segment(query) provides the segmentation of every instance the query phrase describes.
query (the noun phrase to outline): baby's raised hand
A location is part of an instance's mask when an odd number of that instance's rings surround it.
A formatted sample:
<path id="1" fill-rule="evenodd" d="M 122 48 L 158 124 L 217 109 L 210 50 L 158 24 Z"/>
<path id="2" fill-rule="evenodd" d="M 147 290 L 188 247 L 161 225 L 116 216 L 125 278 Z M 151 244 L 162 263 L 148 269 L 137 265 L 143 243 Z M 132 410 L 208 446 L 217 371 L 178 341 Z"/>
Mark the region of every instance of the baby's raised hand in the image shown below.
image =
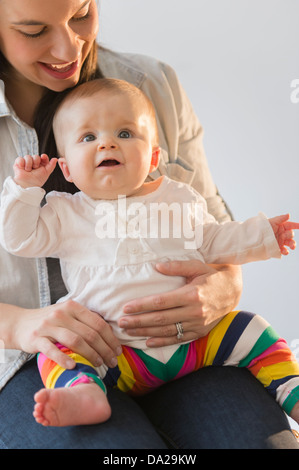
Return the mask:
<path id="1" fill-rule="evenodd" d="M 14 171 L 14 181 L 18 184 L 24 188 L 33 187 L 37 186 L 42 187 L 49 177 L 53 171 L 55 167 L 57 162 L 57 158 L 52 158 L 51 161 L 46 154 L 42 154 L 41 156 L 37 155 L 27 155 L 23 157 L 19 157 L 16 159 L 13 167 Z"/>
<path id="2" fill-rule="evenodd" d="M 299 229 L 299 223 L 289 221 L 289 214 L 287 214 L 268 219 L 272 228 L 280 248 L 282 255 L 286 255 L 290 254 L 287 248 L 288 247 L 293 250 L 295 249 L 296 245 L 294 238 L 294 234 L 293 230 Z"/>

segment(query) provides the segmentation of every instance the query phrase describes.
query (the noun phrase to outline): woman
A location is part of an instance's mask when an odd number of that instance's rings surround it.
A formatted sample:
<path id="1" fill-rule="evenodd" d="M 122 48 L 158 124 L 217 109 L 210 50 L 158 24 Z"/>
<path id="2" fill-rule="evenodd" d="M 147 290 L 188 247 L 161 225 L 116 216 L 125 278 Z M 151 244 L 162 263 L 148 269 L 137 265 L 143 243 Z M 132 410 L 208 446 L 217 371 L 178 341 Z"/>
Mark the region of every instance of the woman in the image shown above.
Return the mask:
<path id="1" fill-rule="evenodd" d="M 103 320 L 96 314 L 73 302 L 54 305 L 64 290 L 57 267 L 52 260 L 27 260 L 12 257 L 1 251 L 1 303 L 0 308 L 1 340 L 6 348 L 5 363 L 1 365 L 0 426 L 0 448 L 125 448 L 288 447 L 296 446 L 285 418 L 276 404 L 245 371 L 221 368 L 206 369 L 170 384 L 137 402 L 114 390 L 108 391 L 112 410 L 112 419 L 104 425 L 73 429 L 45 429 L 35 424 L 31 416 L 33 396 L 39 382 L 32 354 L 39 351 L 68 368 L 67 357 L 53 345 L 58 341 L 80 353 L 96 365 L 102 362 L 113 365 L 120 346 Z M 41 2 L 37 0 L 0 0 L 1 93 L 0 97 L 1 181 L 12 172 L 12 163 L 17 155 L 39 153 L 36 130 L 43 144 L 48 150 L 52 139 L 43 116 L 49 115 L 49 103 L 55 104 L 64 91 L 80 82 L 102 75 L 126 79 L 141 87 L 153 101 L 157 111 L 163 158 L 157 176 L 164 173 L 176 179 L 189 182 L 206 197 L 210 210 L 221 222 L 229 217 L 212 181 L 202 147 L 202 130 L 172 70 L 164 64 L 144 57 L 117 54 L 101 49 L 97 52 L 95 40 L 98 29 L 98 14 L 95 0 L 52 0 Z M 240 269 L 227 266 L 211 267 L 195 263 L 165 265 L 162 272 L 166 275 L 184 275 L 188 282 L 180 291 L 133 301 L 126 306 L 125 313 L 149 312 L 134 316 L 124 315 L 123 325 L 130 333 L 148 336 L 151 347 L 180 341 L 176 324 L 180 322 L 184 331 L 183 339 L 188 340 L 204 335 L 237 304 L 241 290 Z M 62 189 L 57 174 L 51 181 L 51 189 Z"/>

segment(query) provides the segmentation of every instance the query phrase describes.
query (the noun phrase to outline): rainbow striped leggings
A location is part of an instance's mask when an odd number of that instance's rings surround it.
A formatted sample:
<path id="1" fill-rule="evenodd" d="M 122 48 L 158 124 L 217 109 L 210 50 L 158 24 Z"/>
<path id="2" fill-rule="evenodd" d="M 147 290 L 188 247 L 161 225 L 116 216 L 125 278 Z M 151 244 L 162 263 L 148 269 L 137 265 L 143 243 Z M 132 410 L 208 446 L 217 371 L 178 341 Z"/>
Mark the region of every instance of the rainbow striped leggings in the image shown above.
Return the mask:
<path id="1" fill-rule="evenodd" d="M 141 395 L 149 392 L 169 381 L 174 380 L 206 366 L 226 366 L 246 367 L 264 386 L 276 399 L 289 415 L 293 407 L 299 400 L 299 365 L 284 340 L 278 336 L 272 328 L 262 317 L 243 311 L 237 311 L 229 314 L 221 320 L 207 336 L 180 346 L 166 364 L 162 363 L 146 354 L 141 350 L 123 346 L 123 352 L 118 358 L 118 366 L 111 369 L 103 366 L 99 369 L 95 369 L 90 362 L 61 345 L 58 346 L 76 361 L 76 368 L 71 370 L 64 369 L 40 353 L 38 357 L 38 365 L 45 388 L 51 388 L 73 386 L 85 382 L 94 381 L 106 392 L 106 386 L 116 387 L 125 392 L 132 395 Z"/>

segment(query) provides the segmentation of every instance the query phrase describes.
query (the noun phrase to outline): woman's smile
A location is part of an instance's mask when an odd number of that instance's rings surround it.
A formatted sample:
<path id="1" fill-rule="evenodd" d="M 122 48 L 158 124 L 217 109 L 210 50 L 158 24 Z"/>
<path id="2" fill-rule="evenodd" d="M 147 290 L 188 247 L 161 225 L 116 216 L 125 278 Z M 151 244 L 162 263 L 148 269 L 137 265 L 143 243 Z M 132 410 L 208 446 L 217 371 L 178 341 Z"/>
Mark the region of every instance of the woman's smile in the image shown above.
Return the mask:
<path id="1" fill-rule="evenodd" d="M 39 66 L 47 73 L 52 77 L 54 78 L 63 79 L 67 79 L 71 77 L 77 72 L 79 65 L 79 61 L 78 59 L 74 62 L 59 64 L 55 64 L 40 62 L 38 62 Z"/>

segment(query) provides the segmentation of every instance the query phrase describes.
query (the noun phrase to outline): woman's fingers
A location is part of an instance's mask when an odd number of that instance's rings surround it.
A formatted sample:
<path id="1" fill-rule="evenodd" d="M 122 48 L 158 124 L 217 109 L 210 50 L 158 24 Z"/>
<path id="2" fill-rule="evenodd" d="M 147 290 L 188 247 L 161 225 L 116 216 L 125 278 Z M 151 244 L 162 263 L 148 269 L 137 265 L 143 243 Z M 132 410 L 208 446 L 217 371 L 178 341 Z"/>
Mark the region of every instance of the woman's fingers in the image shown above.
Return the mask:
<path id="1" fill-rule="evenodd" d="M 144 316 L 148 317 L 148 321 L 142 327 L 140 322 L 135 323 L 136 326 L 131 327 L 126 329 L 126 333 L 132 336 L 137 336 L 150 337 L 154 336 L 158 337 L 172 337 L 177 335 L 177 331 L 176 324 L 179 320 L 172 319 L 168 316 L 168 312 L 170 316 L 172 311 L 167 311 L 167 316 L 163 314 L 163 321 L 160 321 L 161 315 L 159 312 L 154 312 L 147 314 L 140 314 L 140 317 Z M 186 331 L 191 329 L 191 323 L 187 322 L 184 322 L 184 327 Z"/>
<path id="2" fill-rule="evenodd" d="M 50 339 L 44 337 L 37 340 L 38 352 L 42 353 L 50 359 L 62 367 L 66 369 L 70 369 L 74 368 L 76 364 L 74 360 L 61 351 Z"/>
<path id="3" fill-rule="evenodd" d="M 184 308 L 165 310 L 162 312 L 155 312 L 139 314 L 132 317 L 132 324 L 134 323 L 135 327 L 126 329 L 126 333 L 133 337 L 137 336 L 146 337 L 148 338 L 146 342 L 148 347 L 161 347 L 173 344 L 176 344 L 197 339 L 197 338 L 206 336 L 209 332 L 221 319 L 218 319 L 211 323 L 207 324 L 198 316 L 194 316 L 194 309 L 187 307 L 182 307 Z M 183 336 L 178 337 L 178 331 L 176 323 L 180 323 L 183 329 Z"/>
<path id="4" fill-rule="evenodd" d="M 160 294 L 152 295 L 138 299 L 133 300 L 129 303 L 125 305 L 123 310 L 125 314 L 133 314 L 137 313 L 146 312 L 160 311 L 171 308 L 181 306 L 183 300 L 177 292 L 178 291 L 171 291 L 164 293 Z M 124 324 L 120 324 L 121 327 L 125 327 L 125 323 L 126 317 L 122 317 L 120 321 Z M 129 321 L 134 321 L 134 325 L 135 324 L 140 321 L 140 317 L 136 318 L 136 322 L 133 319 Z M 148 321 L 144 319 L 143 321 Z"/>
<path id="5" fill-rule="evenodd" d="M 176 317 L 180 314 L 179 308 L 196 304 L 198 307 L 200 303 L 200 292 L 198 286 L 195 284 L 187 284 L 177 289 L 163 293 L 152 295 L 131 301 L 124 306 L 124 313 L 129 314 L 134 314 L 144 312 L 155 312 L 154 320 L 162 323 L 166 318 L 163 312 L 164 310 L 175 309 Z M 144 325 L 151 320 L 147 314 L 143 318 L 140 316 L 129 316 L 125 316 L 120 319 L 120 326 L 126 327 L 128 326 L 123 326 L 128 319 L 132 325 L 132 321 L 137 326 L 139 321 Z M 174 321 L 179 321 L 180 319 L 175 318 Z"/>
<path id="6" fill-rule="evenodd" d="M 175 290 L 160 294 L 147 296 L 139 299 L 135 299 L 127 303 L 124 307 L 123 311 L 127 314 L 160 310 L 188 305 L 191 303 L 189 302 L 198 304 L 198 290 L 195 285 L 189 284 L 189 287 L 185 286 Z M 156 265 L 157 270 L 166 275 L 171 276 L 180 276 L 186 278 L 186 283 L 190 283 L 196 278 L 218 272 L 211 266 L 205 264 L 198 260 L 191 260 L 189 261 L 173 261 L 165 263 L 160 263 Z"/>
<path id="7" fill-rule="evenodd" d="M 89 360 L 93 365 L 98 366 L 102 365 L 104 363 L 111 367 L 115 367 L 117 364 L 117 357 L 121 352 L 121 347 L 117 339 L 116 340 L 111 328 L 103 319 L 102 327 L 99 333 L 92 329 L 82 324 L 78 325 L 81 331 L 79 335 L 75 333 L 66 332 L 66 342 L 72 346 L 68 346 Z"/>
<path id="8" fill-rule="evenodd" d="M 204 323 L 204 318 L 197 314 L 200 308 L 199 294 L 197 286 L 187 285 L 179 289 L 157 296 L 152 296 L 136 301 L 135 307 L 148 312 L 131 315 L 125 315 L 119 321 L 119 326 L 125 329 L 128 334 L 132 336 L 141 336 L 150 338 L 147 342 L 147 346 L 157 347 L 195 339 L 206 334 L 209 330 Z M 176 325 L 179 321 L 182 325 L 184 330 L 184 336 L 178 340 L 177 336 L 178 333 Z M 155 311 L 154 307 L 160 309 Z"/>
<path id="9" fill-rule="evenodd" d="M 190 341 L 194 341 L 200 337 L 203 337 L 207 335 L 211 328 L 212 327 L 202 327 L 202 333 L 200 334 L 195 331 L 185 331 L 184 322 L 182 323 L 184 330 L 183 337 L 178 338 L 177 333 L 178 335 L 177 329 L 175 329 L 175 335 L 166 337 L 157 336 L 153 336 L 149 338 L 146 342 L 147 346 L 152 348 L 169 346 L 170 345 L 182 343 Z M 215 326 L 218 322 L 217 320 Z"/>
<path id="10" fill-rule="evenodd" d="M 111 326 L 105 321 L 101 315 L 95 312 L 91 311 L 80 305 L 78 311 L 76 311 L 75 318 L 82 324 L 83 328 L 83 333 L 84 338 L 86 337 L 87 342 L 95 347 L 96 350 L 97 346 L 101 351 L 101 346 L 98 345 L 98 341 L 105 343 L 113 353 L 113 355 L 119 355 L 121 352 L 121 346 L 120 342 L 116 337 L 112 330 Z M 85 327 L 89 328 L 89 330 L 85 330 Z"/>
<path id="11" fill-rule="evenodd" d="M 192 278 L 207 274 L 210 274 L 217 271 L 210 265 L 208 265 L 201 261 L 196 259 L 192 260 L 184 261 L 170 261 L 163 263 L 157 263 L 156 266 L 157 270 L 162 273 L 169 276 L 182 276 L 188 279 L 192 279 Z"/>
<path id="12" fill-rule="evenodd" d="M 117 362 L 116 356 L 121 353 L 121 346 L 118 340 L 113 333 L 111 328 L 100 315 L 87 309 L 76 302 L 70 301 L 48 307 L 49 313 L 43 317 L 39 325 L 35 330 L 33 334 L 34 343 L 36 351 L 42 352 L 54 360 L 58 357 L 58 364 L 65 363 L 65 358 L 62 359 L 62 353 L 56 347 L 54 343 L 58 342 L 62 344 L 86 358 L 95 366 L 100 365 L 104 363 L 111 367 L 115 366 Z"/>
<path id="13" fill-rule="evenodd" d="M 146 343 L 148 347 L 160 347 L 177 343 L 181 343 L 185 341 L 190 341 L 195 339 L 198 337 L 198 333 L 195 332 L 191 324 L 187 322 L 180 322 L 183 329 L 183 336 L 178 338 L 178 330 L 175 323 L 171 323 L 171 324 L 160 327 L 152 327 L 129 330 L 126 330 L 127 333 L 132 336 L 140 336 L 149 338 Z"/>
<path id="14" fill-rule="evenodd" d="M 170 262 L 163 264 L 157 265 L 157 270 L 166 275 L 185 276 L 186 284 L 175 290 L 129 301 L 124 307 L 124 315 L 119 320 L 118 325 L 132 336 L 139 336 L 148 337 L 147 346 L 156 347 L 194 339 L 205 336 L 221 319 L 224 315 L 233 309 L 237 303 L 241 293 L 242 279 L 240 267 L 206 265 L 198 260 L 188 261 Z M 176 325 L 179 321 L 182 325 L 184 330 L 184 337 L 177 338 L 178 333 Z"/>

